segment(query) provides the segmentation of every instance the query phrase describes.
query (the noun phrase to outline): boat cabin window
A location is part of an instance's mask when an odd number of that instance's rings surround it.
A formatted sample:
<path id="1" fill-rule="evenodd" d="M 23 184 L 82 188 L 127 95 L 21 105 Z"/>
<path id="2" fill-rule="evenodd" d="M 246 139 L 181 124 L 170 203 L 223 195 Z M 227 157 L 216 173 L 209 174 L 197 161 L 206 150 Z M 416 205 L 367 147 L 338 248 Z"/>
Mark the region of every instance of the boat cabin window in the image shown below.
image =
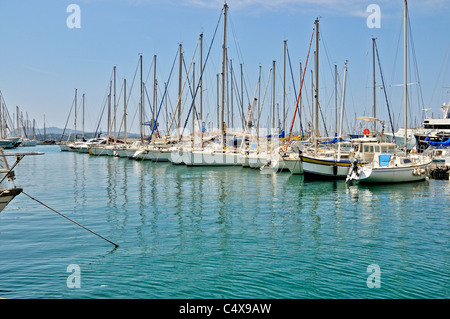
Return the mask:
<path id="1" fill-rule="evenodd" d="M 394 152 L 394 148 L 391 146 L 385 145 L 383 146 L 382 147 L 382 153 L 392 153 Z"/>
<path id="2" fill-rule="evenodd" d="M 406 164 L 411 163 L 411 160 L 409 159 L 403 159 L 403 163 Z"/>
<path id="3" fill-rule="evenodd" d="M 369 153 L 373 153 L 374 150 L 373 145 L 364 145 L 364 152 L 366 153 L 371 152 Z"/>

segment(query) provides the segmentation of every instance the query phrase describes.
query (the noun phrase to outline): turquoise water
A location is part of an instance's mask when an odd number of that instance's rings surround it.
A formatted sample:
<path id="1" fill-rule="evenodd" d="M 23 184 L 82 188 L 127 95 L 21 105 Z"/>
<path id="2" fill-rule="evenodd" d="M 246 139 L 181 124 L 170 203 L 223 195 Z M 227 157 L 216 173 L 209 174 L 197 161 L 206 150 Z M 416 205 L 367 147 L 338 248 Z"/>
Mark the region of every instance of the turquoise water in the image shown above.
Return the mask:
<path id="1" fill-rule="evenodd" d="M 287 173 L 268 175 L 242 167 L 214 168 L 194 168 L 108 157 L 91 157 L 86 154 L 60 152 L 58 146 L 40 146 L 33 148 L 22 148 L 21 151 L 43 151 L 46 155 L 25 157 L 16 169 L 16 185 L 24 188 L 25 192 L 118 245 L 118 248 L 55 213 L 22 194 L 15 198 L 0 214 L 0 298 L 214 298 L 449 298 L 450 181 L 432 180 L 420 183 L 379 186 L 347 186 L 344 181 L 311 182 Z M 378 265 L 379 288 L 368 288 L 368 265 Z M 73 274 L 66 269 L 73 264 L 79 267 L 79 288 L 68 288 L 68 277 Z"/>

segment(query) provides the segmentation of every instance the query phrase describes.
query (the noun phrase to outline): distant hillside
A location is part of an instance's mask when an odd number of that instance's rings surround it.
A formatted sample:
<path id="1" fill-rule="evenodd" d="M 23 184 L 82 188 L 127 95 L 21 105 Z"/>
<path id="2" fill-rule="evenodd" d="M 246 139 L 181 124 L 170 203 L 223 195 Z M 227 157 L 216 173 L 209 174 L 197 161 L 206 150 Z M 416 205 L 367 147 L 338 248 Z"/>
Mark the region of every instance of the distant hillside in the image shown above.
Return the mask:
<path id="1" fill-rule="evenodd" d="M 46 140 L 53 140 L 58 141 L 67 139 L 74 136 L 73 130 L 69 129 L 65 130 L 57 127 L 49 127 L 45 129 L 45 139 L 44 136 L 44 128 L 36 128 L 36 139 L 41 141 Z M 88 139 L 94 137 L 95 132 L 84 132 L 84 137 Z M 133 133 L 127 133 L 127 137 L 132 138 L 139 137 L 139 134 Z M 79 137 L 83 135 L 82 131 L 77 130 L 77 136 Z M 123 133 L 119 134 L 119 138 L 123 138 Z M 105 134 L 107 132 L 100 132 L 101 134 Z M 64 132 L 64 137 L 63 135 Z"/>

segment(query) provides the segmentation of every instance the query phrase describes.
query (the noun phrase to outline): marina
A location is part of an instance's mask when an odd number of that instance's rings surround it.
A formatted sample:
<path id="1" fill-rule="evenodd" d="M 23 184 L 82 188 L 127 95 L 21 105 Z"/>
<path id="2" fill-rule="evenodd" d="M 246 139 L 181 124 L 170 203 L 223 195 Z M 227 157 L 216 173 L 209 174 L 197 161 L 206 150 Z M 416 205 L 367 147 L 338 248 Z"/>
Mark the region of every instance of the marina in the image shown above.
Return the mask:
<path id="1" fill-rule="evenodd" d="M 100 63 L 110 71 L 101 103 L 89 98 L 101 96 L 99 81 L 85 83 L 92 90 L 70 89 L 69 102 L 49 117 L 64 118 L 64 127 L 50 127 L 43 111 L 43 129 L 24 107 L 11 108 L 9 98 L 0 82 L 0 175 L 0 298 L 11 299 L 445 299 L 449 297 L 450 145 L 450 102 L 440 106 L 441 116 L 429 115 L 430 108 L 425 108 L 412 36 L 414 23 L 407 0 L 395 10 L 402 24 L 396 51 L 385 37 L 371 35 L 370 48 L 366 53 L 368 93 L 360 93 L 362 68 L 350 58 L 332 64 L 330 56 L 345 47 L 328 40 L 335 30 L 330 30 L 330 21 L 319 16 L 302 26 L 302 39 L 292 47 L 301 52 L 299 67 L 293 67 L 287 40 L 283 40 L 282 56 L 249 70 L 243 59 L 234 18 L 242 19 L 240 6 L 236 17 L 226 0 L 209 23 L 212 28 L 203 30 L 194 41 L 178 41 L 172 55 L 158 51 L 151 58 L 141 53 L 123 68 L 106 58 Z M 389 69 L 390 81 L 384 72 L 385 52 L 401 62 L 401 80 L 395 79 L 396 68 Z M 75 13 L 66 21 L 68 29 L 77 29 L 77 6 L 72 4 Z M 442 65 L 450 66 L 450 44 Z M 443 84 L 448 78 L 448 70 L 441 68 Z M 450 94 L 441 87 L 441 97 Z"/>
<path id="2" fill-rule="evenodd" d="M 449 180 L 439 180 L 391 185 L 347 185 L 344 180 L 324 181 L 308 181 L 303 176 L 288 173 L 262 174 L 257 170 L 240 167 L 196 167 L 132 160 L 114 157 L 61 152 L 58 146 L 37 146 L 36 151 L 44 152 L 43 156 L 26 157 L 21 162 L 16 181 L 29 194 L 118 244 L 117 248 L 76 226 L 23 195 L 18 196 L 0 213 L 1 297 L 8 298 L 219 298 L 442 298 L 448 297 L 447 274 L 448 215 L 442 207 L 449 204 L 448 192 Z M 366 284 L 367 266 L 378 263 L 382 273 L 382 289 L 369 289 Z M 81 289 L 70 289 L 66 287 L 67 266 L 76 263 L 81 269 Z M 26 178 L 32 173 L 33 179 Z"/>

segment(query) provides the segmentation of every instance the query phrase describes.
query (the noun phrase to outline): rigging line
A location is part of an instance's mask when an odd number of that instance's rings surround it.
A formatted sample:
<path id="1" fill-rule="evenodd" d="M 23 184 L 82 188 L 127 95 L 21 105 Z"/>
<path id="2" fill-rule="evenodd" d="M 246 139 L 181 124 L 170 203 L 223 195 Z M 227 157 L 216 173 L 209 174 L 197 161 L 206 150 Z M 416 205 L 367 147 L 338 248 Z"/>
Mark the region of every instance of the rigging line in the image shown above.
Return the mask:
<path id="1" fill-rule="evenodd" d="M 126 103 L 126 104 L 128 108 L 130 100 L 132 97 L 132 90 L 134 86 L 134 84 L 138 70 L 139 70 L 139 65 L 140 63 L 138 58 L 138 61 L 133 79 L 130 87 L 127 83 L 127 90 L 129 87 L 128 95 Z M 135 114 L 130 124 L 130 127 L 132 127 L 134 123 L 134 121 L 136 117 L 136 115 L 138 108 L 137 108 L 135 112 Z M 126 116 L 126 115 L 127 114 L 123 115 Z"/>
<path id="2" fill-rule="evenodd" d="M 393 64 L 392 70 L 396 71 L 395 70 L 397 61 L 397 57 L 399 52 L 401 38 L 403 27 L 403 16 L 400 20 L 400 30 L 398 34 L 397 47 L 394 60 L 394 66 Z M 392 72 L 391 76 L 391 80 L 390 83 L 394 83 L 394 76 L 395 72 Z M 390 90 L 389 94 L 389 98 L 391 98 L 392 90 Z M 386 87 L 385 88 L 386 90 Z"/>
<path id="3" fill-rule="evenodd" d="M 192 62 L 189 69 L 189 71 L 187 70 L 184 58 L 184 55 L 183 57 L 183 63 L 187 76 L 188 87 L 191 94 L 191 96 L 194 100 L 194 95 L 192 89 L 191 83 L 189 79 L 189 73 L 192 66 Z M 194 112 L 196 116 L 197 120 L 199 120 L 198 112 L 197 111 L 194 104 Z M 195 57 L 195 53 L 194 51 L 194 55 Z M 193 82 L 192 84 L 194 84 Z"/>
<path id="4" fill-rule="evenodd" d="M 288 46 L 286 45 L 287 52 L 289 65 L 290 67 L 291 76 L 293 85 L 294 92 L 294 96 L 297 96 L 297 94 L 296 90 L 294 77 L 291 62 Z M 303 129 L 301 113 L 301 109 L 298 113 L 299 115 L 299 119 L 300 123 L 301 135 L 303 139 L 304 134 Z M 286 113 L 285 115 L 287 115 L 287 110 Z"/>
<path id="5" fill-rule="evenodd" d="M 241 62 L 241 64 L 245 64 L 243 62 L 244 60 L 243 55 L 241 49 L 236 40 L 237 38 L 235 29 L 234 24 L 232 19 L 232 15 L 228 15 L 231 29 L 234 37 L 234 42 L 236 47 L 236 51 Z M 251 104 L 250 102 L 250 98 L 248 90 L 247 83 L 244 77 L 243 82 L 243 86 L 246 88 L 242 90 L 245 91 L 249 104 Z M 243 101 L 241 101 L 242 107 L 243 109 Z M 248 75 L 246 71 L 246 76 L 248 79 Z M 243 91 L 242 94 L 244 93 Z M 229 14 L 229 10 L 228 13 Z"/>
<path id="6" fill-rule="evenodd" d="M 258 127 L 259 127 L 261 115 L 262 115 L 262 112 L 265 101 L 266 95 L 270 81 L 272 72 L 272 67 L 269 71 L 269 74 L 265 89 L 263 97 L 261 104 L 261 107 L 259 111 L 258 118 Z"/>
<path id="7" fill-rule="evenodd" d="M 384 89 L 383 90 L 385 97 L 386 102 L 388 110 L 389 119 L 391 126 L 393 137 L 394 144 L 396 142 L 395 140 L 395 136 L 394 127 L 391 115 L 388 98 L 385 87 L 384 78 L 381 66 L 380 59 L 377 46 L 376 41 L 375 42 L 374 41 L 377 58 L 378 64 L 379 66 L 382 83 Z"/>
<path id="8" fill-rule="evenodd" d="M 220 15 L 220 16 L 212 39 L 208 51 L 205 61 L 202 67 L 202 69 L 195 92 L 193 100 L 191 105 L 191 109 L 193 107 L 196 95 L 197 95 L 198 89 L 200 85 L 204 72 L 205 68 L 209 58 L 212 46 L 212 45 L 214 42 L 215 37 L 217 33 L 217 31 L 221 18 L 222 14 Z M 182 137 L 181 133 L 178 142 L 180 142 Z M 186 126 L 188 119 L 186 119 L 185 126 Z M 190 109 L 189 111 L 188 115 L 190 113 Z M 222 13 L 223 8 L 221 12 Z"/>
<path id="9" fill-rule="evenodd" d="M 65 126 L 63 132 L 61 136 L 60 143 L 61 143 L 65 133 L 66 129 L 71 113 L 74 106 L 75 101 L 75 97 L 74 97 L 71 108 L 69 112 L 69 114 L 67 118 Z"/>
<path id="10" fill-rule="evenodd" d="M 26 193 L 27 192 L 22 191 L 23 194 L 27 196 L 31 199 L 39 203 L 40 204 L 56 213 L 72 222 L 73 223 L 79 226 L 95 235 L 112 244 L 117 248 L 120 246 L 111 241 L 96 233 L 82 225 L 70 218 L 66 216 L 52 208 L 40 201 Z"/>
<path id="11" fill-rule="evenodd" d="M 236 92 L 236 96 L 238 96 L 240 100 L 240 93 L 236 77 L 236 73 L 234 71 L 232 74 L 234 81 L 232 81 L 233 83 L 233 87 L 235 87 Z M 241 103 L 242 101 L 237 101 L 240 102 L 236 104 L 240 105 L 240 109 L 238 108 L 240 112 L 241 119 L 243 127 L 244 127 L 245 123 L 245 117 L 243 107 L 243 103 Z"/>
<path id="12" fill-rule="evenodd" d="M 420 77 L 418 69 L 417 59 L 415 53 L 414 41 L 413 40 L 411 25 L 410 20 L 408 14 L 408 23 L 410 38 L 411 45 L 411 49 L 414 65 L 414 70 L 416 74 L 417 77 L 418 89 L 417 91 L 418 99 L 422 103 L 421 108 L 419 105 L 419 114 L 422 114 L 423 114 L 420 109 L 424 109 L 424 105 L 423 96 L 421 88 L 421 84 Z M 423 116 L 421 115 L 421 119 L 423 123 Z"/>
<path id="13" fill-rule="evenodd" d="M 449 55 L 450 51 L 450 41 L 444 54 L 444 58 L 440 67 L 439 70 L 438 76 L 436 78 L 436 82 L 433 89 L 430 100 L 428 103 L 430 105 L 432 104 L 435 95 L 436 89 L 441 78 L 441 74 L 444 73 L 446 73 L 448 66 L 448 64 L 450 61 Z"/>
<path id="14" fill-rule="evenodd" d="M 192 89 L 191 83 L 189 79 L 190 70 L 193 64 L 192 64 L 195 54 L 196 50 L 195 51 L 192 60 L 188 71 L 185 64 L 184 55 L 183 58 L 183 63 L 186 73 L 186 79 L 191 96 L 193 100 L 192 106 L 190 107 L 185 124 L 180 135 L 182 136 L 186 127 L 188 120 L 189 120 L 192 109 L 193 108 L 194 108 L 194 112 L 196 116 L 197 120 L 199 120 L 199 117 L 195 107 L 195 99 Z M 199 82 L 198 86 L 200 84 L 200 80 Z"/>
<path id="15" fill-rule="evenodd" d="M 149 138 L 149 143 L 150 143 L 154 132 L 156 127 L 157 120 L 159 116 L 164 100 L 167 90 L 168 84 L 170 81 L 171 76 L 178 56 L 178 49 L 171 69 L 167 83 L 166 83 L 164 92 L 161 100 L 160 105 L 158 109 L 157 115 L 153 125 L 152 131 Z"/>
<path id="16" fill-rule="evenodd" d="M 146 94 L 147 98 L 150 108 L 151 110 L 150 98 L 149 100 L 148 92 L 146 88 L 146 86 L 144 83 L 144 90 Z M 153 121 L 154 119 L 154 125 L 156 126 L 156 130 L 159 136 L 159 132 L 157 128 L 158 124 L 157 126 L 157 120 L 152 118 Z M 151 124 L 151 121 L 150 122 Z"/>
<path id="17" fill-rule="evenodd" d="M 328 131 L 326 126 L 325 119 L 323 115 L 321 104 L 320 101 L 318 104 L 320 112 L 324 127 L 325 131 L 327 137 L 329 137 Z"/>
<path id="18" fill-rule="evenodd" d="M 105 108 L 108 101 L 108 96 L 109 96 L 108 92 L 110 87 L 110 83 L 113 76 L 113 69 L 111 72 L 110 78 L 108 82 L 108 84 L 106 88 L 104 97 L 103 97 L 105 105 L 100 113 L 100 118 L 98 121 L 97 128 L 96 128 L 94 136 L 97 136 L 97 133 L 101 123 L 101 119 L 102 119 Z"/>
<path id="19" fill-rule="evenodd" d="M 167 130 L 166 138 L 167 137 L 174 121 L 175 121 L 175 117 L 177 114 L 178 109 L 180 109 L 180 113 L 182 113 L 183 109 L 181 105 L 182 103 L 182 95 L 183 95 L 186 84 L 187 80 L 188 82 L 190 69 L 192 66 L 193 60 L 195 56 L 198 46 L 199 41 L 197 41 L 197 44 L 190 64 L 189 71 L 188 73 L 187 71 L 186 77 L 184 80 L 183 85 L 177 100 L 177 104 L 174 111 L 169 127 Z M 186 103 L 186 101 L 183 102 L 183 106 L 184 108 L 184 103 Z M 178 126 L 180 126 L 180 123 L 178 123 Z M 220 22 L 220 17 L 219 20 Z"/>
<path id="20" fill-rule="evenodd" d="M 307 66 L 309 58 L 310 50 L 312 45 L 312 41 L 314 37 L 314 33 L 315 29 L 314 27 L 313 29 L 309 46 L 307 57 L 305 65 L 303 75 L 302 73 L 302 78 L 300 86 L 300 88 L 298 96 L 296 103 L 296 108 L 295 106 L 294 114 L 288 138 L 286 142 L 286 146 L 285 151 L 287 151 L 287 148 L 289 144 L 293 128 L 295 120 L 295 117 L 297 112 L 298 106 L 300 99 L 303 85 L 304 81 L 305 73 Z"/>

